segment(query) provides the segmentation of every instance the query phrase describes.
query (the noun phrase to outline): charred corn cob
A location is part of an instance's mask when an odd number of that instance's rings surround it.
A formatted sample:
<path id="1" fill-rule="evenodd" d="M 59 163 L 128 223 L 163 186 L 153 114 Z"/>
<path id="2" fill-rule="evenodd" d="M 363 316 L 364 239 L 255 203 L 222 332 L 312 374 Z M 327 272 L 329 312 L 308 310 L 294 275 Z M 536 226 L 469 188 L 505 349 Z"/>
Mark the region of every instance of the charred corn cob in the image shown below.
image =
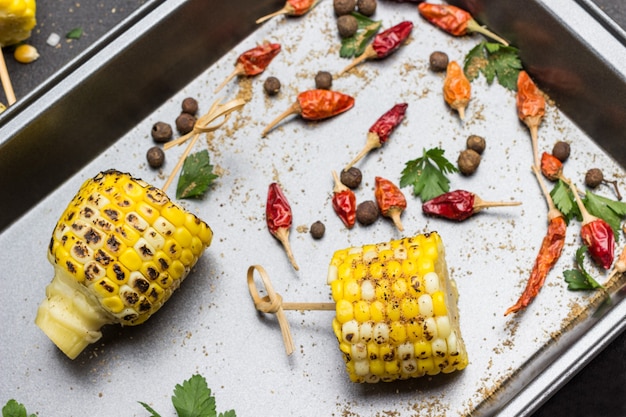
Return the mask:
<path id="1" fill-rule="evenodd" d="M 453 280 L 449 279 L 443 244 L 439 235 L 434 232 L 384 243 L 340 250 L 334 254 L 329 267 L 328 280 L 336 307 L 333 328 L 346 364 L 346 371 L 353 382 L 368 382 L 389 381 L 451 372 L 464 369 L 468 363 L 467 353 L 461 336 L 457 306 L 457 290 Z"/>
<path id="2" fill-rule="evenodd" d="M 38 309 L 36 323 L 67 356 L 74 360 L 87 345 L 96 341 L 102 336 L 100 329 L 107 324 L 137 325 L 145 321 L 162 306 L 179 286 L 211 241 L 212 232 L 208 225 L 194 215 L 187 212 L 173 202 L 160 190 L 125 173 L 109 170 L 85 182 L 60 218 L 54 230 L 48 249 L 48 259 L 53 264 L 55 275 L 46 289 L 46 297 Z"/>
<path id="3" fill-rule="evenodd" d="M 36 24 L 36 4 L 35 0 L 0 0 L 0 46 L 4 47 L 18 43 L 29 38 L 32 30 Z"/>

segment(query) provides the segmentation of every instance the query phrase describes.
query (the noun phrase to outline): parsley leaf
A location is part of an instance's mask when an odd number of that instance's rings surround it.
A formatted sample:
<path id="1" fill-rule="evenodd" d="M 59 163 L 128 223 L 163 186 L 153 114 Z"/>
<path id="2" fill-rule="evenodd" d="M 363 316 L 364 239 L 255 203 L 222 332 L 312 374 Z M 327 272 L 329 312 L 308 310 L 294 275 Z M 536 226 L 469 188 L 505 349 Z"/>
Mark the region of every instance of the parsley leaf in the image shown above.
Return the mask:
<path id="1" fill-rule="evenodd" d="M 609 199 L 587 191 L 583 202 L 589 213 L 606 221 L 611 227 L 613 229 L 616 241 L 618 240 L 621 220 L 626 217 L 626 203 Z"/>
<path id="2" fill-rule="evenodd" d="M 588 250 L 587 246 L 581 246 L 576 253 L 576 262 L 578 269 L 564 271 L 564 278 L 568 285 L 568 289 L 573 291 L 584 290 L 592 290 L 604 287 L 596 281 L 584 268 L 584 255 Z"/>
<path id="3" fill-rule="evenodd" d="M 440 148 L 433 148 L 428 150 L 424 150 L 422 157 L 407 162 L 402 174 L 400 181 L 400 187 L 404 187 L 409 185 L 413 185 L 413 194 L 421 198 L 423 202 L 427 201 L 449 191 L 449 180 L 445 174 L 448 173 L 458 172 L 457 168 L 448 161 L 444 156 L 445 151 Z"/>
<path id="4" fill-rule="evenodd" d="M 343 38 L 341 42 L 340 57 L 345 58 L 349 58 L 362 55 L 366 48 L 369 42 L 376 34 L 379 30 L 382 24 L 382 21 L 375 21 L 357 12 L 350 13 L 357 19 L 358 26 L 357 31 L 353 37 Z"/>
<path id="5" fill-rule="evenodd" d="M 189 379 L 180 384 L 176 385 L 172 398 L 172 402 L 177 413 L 178 417 L 236 417 L 235 411 L 231 410 L 217 414 L 216 409 L 216 403 L 215 399 L 207 385 L 206 379 L 199 374 L 195 374 Z M 151 417 L 160 417 L 160 415 L 144 402 L 139 403 L 151 413 Z"/>
<path id="6" fill-rule="evenodd" d="M 197 198 L 202 196 L 206 191 L 214 179 L 219 177 L 213 173 L 213 167 L 210 163 L 209 155 L 207 149 L 190 155 L 185 159 L 177 185 L 176 196 L 178 199 L 191 198 Z"/>
<path id="7" fill-rule="evenodd" d="M 563 180 L 558 180 L 556 184 L 550 193 L 551 196 L 555 205 L 564 216 L 567 222 L 574 218 L 575 218 L 582 222 L 582 216 L 579 208 L 575 201 L 574 197 L 569 186 Z"/>
<path id="8" fill-rule="evenodd" d="M 28 415 L 25 406 L 13 399 L 10 399 L 2 409 L 2 417 L 37 417 L 33 414 Z"/>
<path id="9" fill-rule="evenodd" d="M 496 77 L 500 85 L 514 92 L 517 88 L 517 80 L 519 72 L 523 67 L 519 57 L 517 48 L 509 46 L 505 46 L 499 43 L 487 42 L 481 42 L 469 51 L 464 60 L 464 71 L 468 79 L 471 81 L 476 78 L 482 73 L 485 77 L 488 84 L 491 85 Z"/>

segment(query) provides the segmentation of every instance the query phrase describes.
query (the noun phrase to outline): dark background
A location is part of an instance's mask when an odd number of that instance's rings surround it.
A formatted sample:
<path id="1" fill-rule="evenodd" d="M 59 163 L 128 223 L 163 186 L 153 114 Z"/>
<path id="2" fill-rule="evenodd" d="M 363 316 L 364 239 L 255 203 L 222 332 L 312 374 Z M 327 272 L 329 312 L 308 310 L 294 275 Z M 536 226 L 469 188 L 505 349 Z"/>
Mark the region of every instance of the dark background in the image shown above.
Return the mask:
<path id="1" fill-rule="evenodd" d="M 20 64 L 14 61 L 10 50 L 5 50 L 5 57 L 17 98 L 23 97 L 68 64 L 101 37 L 150 0 L 113 0 L 81 2 L 74 0 L 55 0 L 37 2 L 37 24 L 29 42 L 39 50 L 40 59 L 29 65 Z M 532 417 L 562 416 L 579 417 L 626 417 L 626 332 L 619 336 L 581 371 L 576 375 L 537 411 Z M 593 0 L 596 5 L 620 27 L 626 31 L 626 0 Z M 55 48 L 46 44 L 47 37 L 54 32 L 61 36 L 61 41 Z M 78 40 L 67 40 L 64 35 L 76 28 L 82 28 L 83 34 Z M 0 101 L 6 103 L 2 93 Z"/>

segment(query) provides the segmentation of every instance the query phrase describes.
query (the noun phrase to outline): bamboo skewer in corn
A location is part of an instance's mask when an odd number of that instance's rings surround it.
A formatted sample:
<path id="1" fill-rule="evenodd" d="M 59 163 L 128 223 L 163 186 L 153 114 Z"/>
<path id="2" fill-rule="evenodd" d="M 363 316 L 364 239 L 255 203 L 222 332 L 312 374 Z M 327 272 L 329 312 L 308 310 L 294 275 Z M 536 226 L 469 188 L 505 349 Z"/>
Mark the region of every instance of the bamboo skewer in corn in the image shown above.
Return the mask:
<path id="1" fill-rule="evenodd" d="M 189 154 L 191 150 L 199 138 L 201 133 L 207 133 L 217 130 L 227 122 L 232 112 L 240 109 L 245 105 L 246 101 L 242 99 L 235 99 L 220 105 L 219 100 L 215 101 L 208 112 L 197 120 L 192 131 L 179 138 L 164 145 L 164 149 L 167 150 L 173 147 L 181 144 L 191 139 L 187 147 L 179 159 L 178 162 L 170 174 L 162 189 L 165 192 L 172 182 L 176 174 L 181 168 L 185 159 Z M 211 125 L 215 120 L 223 116 L 225 118 L 217 124 Z"/>

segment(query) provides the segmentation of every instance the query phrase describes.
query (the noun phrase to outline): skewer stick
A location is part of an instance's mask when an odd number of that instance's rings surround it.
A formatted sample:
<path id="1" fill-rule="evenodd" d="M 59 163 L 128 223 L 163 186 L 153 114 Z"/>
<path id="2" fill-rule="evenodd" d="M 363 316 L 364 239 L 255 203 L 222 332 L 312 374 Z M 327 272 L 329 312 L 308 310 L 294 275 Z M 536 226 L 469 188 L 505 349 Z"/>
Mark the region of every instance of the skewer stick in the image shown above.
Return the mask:
<path id="1" fill-rule="evenodd" d="M 16 102 L 16 98 L 6 64 L 4 57 L 3 51 L 0 50 L 0 78 L 7 100 L 9 106 Z"/>
<path id="2" fill-rule="evenodd" d="M 280 328 L 287 355 L 291 355 L 294 350 L 293 340 L 287 319 L 283 310 L 310 310 L 335 311 L 335 303 L 325 302 L 291 302 L 287 303 L 282 301 L 282 296 L 274 291 L 269 276 L 264 268 L 260 265 L 253 265 L 248 268 L 247 275 L 247 281 L 250 293 L 256 309 L 264 313 L 276 314 Z M 254 279 L 254 274 L 255 270 L 259 273 L 267 295 L 262 298 L 259 294 Z"/>
<path id="3" fill-rule="evenodd" d="M 190 142 L 167 179 L 161 190 L 165 192 L 173 180 L 176 174 L 181 168 L 186 158 L 199 138 L 201 133 L 207 133 L 218 129 L 227 122 L 232 112 L 240 109 L 245 105 L 246 101 L 242 99 L 235 99 L 220 105 L 219 100 L 215 101 L 208 112 L 197 120 L 192 131 L 178 139 L 165 145 L 164 148 L 166 150 L 176 145 L 179 145 L 191 138 Z M 213 125 L 210 124 L 223 115 L 224 119 L 222 121 Z"/>

